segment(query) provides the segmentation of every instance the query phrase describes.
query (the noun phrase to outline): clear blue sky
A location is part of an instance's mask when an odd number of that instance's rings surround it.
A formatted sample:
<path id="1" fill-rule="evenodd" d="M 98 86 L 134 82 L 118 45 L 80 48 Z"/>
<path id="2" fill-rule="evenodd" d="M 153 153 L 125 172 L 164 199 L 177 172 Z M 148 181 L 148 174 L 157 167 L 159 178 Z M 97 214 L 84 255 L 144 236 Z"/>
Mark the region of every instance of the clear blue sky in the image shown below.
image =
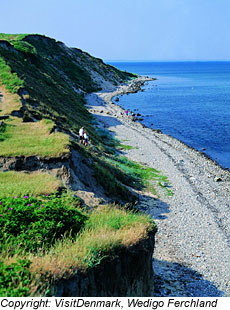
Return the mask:
<path id="1" fill-rule="evenodd" d="M 1 15 L 0 20 L 0 32 L 9 33 L 36 33 L 43 34 L 64 42 L 68 47 L 78 47 L 92 54 L 105 60 L 213 60 L 230 60 L 230 0 L 19 0 L 0 0 Z"/>

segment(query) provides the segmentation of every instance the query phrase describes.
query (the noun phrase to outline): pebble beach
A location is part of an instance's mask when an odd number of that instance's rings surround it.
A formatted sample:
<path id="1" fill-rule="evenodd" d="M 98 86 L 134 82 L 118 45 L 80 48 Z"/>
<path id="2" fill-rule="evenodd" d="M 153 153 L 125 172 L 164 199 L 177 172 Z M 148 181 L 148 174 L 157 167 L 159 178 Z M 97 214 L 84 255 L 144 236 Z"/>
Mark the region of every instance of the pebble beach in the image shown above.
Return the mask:
<path id="1" fill-rule="evenodd" d="M 126 157 L 158 170 L 168 178 L 168 185 L 173 194 L 172 196 L 164 195 L 157 197 L 147 193 L 140 193 L 139 209 L 153 216 L 158 228 L 153 260 L 154 280 L 152 296 L 167 297 L 171 296 L 202 297 L 230 296 L 230 172 L 221 168 L 217 163 L 208 158 L 204 154 L 193 149 L 176 139 L 160 132 L 146 127 L 139 122 L 127 117 L 120 106 L 112 102 L 113 97 L 126 93 L 136 91 L 149 78 L 139 77 L 128 85 L 123 85 L 113 90 L 94 93 L 86 95 L 87 107 L 97 120 L 100 126 L 110 131 L 113 136 L 133 148 L 124 151 Z"/>

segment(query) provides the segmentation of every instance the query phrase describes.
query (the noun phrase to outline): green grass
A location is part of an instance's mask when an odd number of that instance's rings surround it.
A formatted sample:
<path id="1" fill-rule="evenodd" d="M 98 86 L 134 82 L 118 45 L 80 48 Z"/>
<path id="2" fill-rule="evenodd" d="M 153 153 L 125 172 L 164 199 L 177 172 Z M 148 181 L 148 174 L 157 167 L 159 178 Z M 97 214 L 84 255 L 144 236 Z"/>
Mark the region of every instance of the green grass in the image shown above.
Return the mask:
<path id="1" fill-rule="evenodd" d="M 86 221 L 85 230 L 98 230 L 105 229 L 117 231 L 117 230 L 125 228 L 126 229 L 132 228 L 134 224 L 140 223 L 148 225 L 151 222 L 150 217 L 139 213 L 135 213 L 134 211 L 129 211 L 116 207 L 109 206 L 105 206 L 94 210 L 90 215 L 89 219 Z"/>
<path id="2" fill-rule="evenodd" d="M 6 40 L 10 42 L 11 41 L 19 41 L 23 39 L 28 35 L 26 34 L 10 34 L 0 33 L 0 40 Z"/>
<path id="3" fill-rule="evenodd" d="M 52 295 L 56 293 L 52 290 L 52 283 L 58 279 L 71 277 L 78 270 L 85 272 L 101 263 L 101 261 L 109 257 L 116 257 L 120 250 L 136 244 L 141 240 L 148 238 L 149 232 L 156 230 L 156 226 L 149 216 L 129 211 L 123 210 L 115 206 L 105 206 L 97 208 L 87 215 L 82 211 L 74 209 L 73 203 L 67 204 L 63 200 L 63 205 L 58 202 L 60 198 L 53 197 L 40 201 L 31 197 L 23 198 L 18 202 L 13 198 L 11 198 L 12 202 L 5 199 L 1 199 L 1 213 L 0 222 L 10 220 L 10 217 L 15 217 L 6 228 L 19 244 L 2 242 L 2 252 L 0 255 L 0 288 L 1 296 L 20 296 L 37 296 Z M 68 237 L 62 230 L 67 227 L 69 233 L 72 224 L 75 228 L 73 220 L 73 215 L 65 218 L 66 212 L 73 212 L 81 221 L 81 230 L 75 238 L 73 233 L 79 231 L 79 225 L 72 232 L 72 237 Z M 50 244 L 56 243 L 48 249 L 42 242 L 38 242 L 38 239 L 43 241 L 51 235 L 56 235 L 56 242 L 54 238 Z M 50 223 L 59 219 L 57 225 L 51 225 L 55 232 L 51 234 L 51 230 L 49 230 Z M 35 245 L 36 251 L 27 249 Z M 20 248 L 20 238 L 25 239 Z M 5 240 L 4 230 L 0 235 Z M 40 236 L 44 232 L 46 234 L 44 238 Z M 22 251 L 23 247 L 27 248 L 26 252 Z M 42 221 L 47 224 L 41 226 Z M 25 273 L 21 273 L 23 266 Z M 64 228 L 59 224 L 63 222 Z M 43 204 L 43 208 L 37 208 Z M 36 252 L 39 245 L 39 253 Z M 17 210 L 16 205 L 20 205 Z M 26 214 L 26 210 L 31 212 Z M 27 227 L 31 227 L 29 232 Z M 24 225 L 27 220 L 28 224 Z M 67 224 L 68 220 L 71 224 Z M 58 239 L 62 236 L 61 240 Z"/>
<path id="4" fill-rule="evenodd" d="M 55 280 L 62 278 L 64 274 L 66 278 L 67 278 L 74 274 L 77 269 L 85 272 L 101 263 L 101 261 L 108 257 L 112 258 L 118 254 L 120 249 L 128 247 L 137 243 L 141 240 L 148 238 L 148 233 L 156 229 L 156 226 L 149 216 L 137 214 L 130 211 L 126 211 L 114 206 L 104 206 L 97 209 L 90 214 L 88 219 L 85 224 L 84 228 L 75 240 L 65 238 L 61 241 L 56 243 L 54 247 L 48 252 L 41 257 L 35 256 L 29 257 L 32 262 L 31 269 L 33 273 L 41 272 L 43 275 L 47 275 L 50 280 L 49 274 Z"/>
<path id="5" fill-rule="evenodd" d="M 104 188 L 106 195 L 110 197 L 115 199 L 118 198 L 124 201 L 129 202 L 133 201 L 135 199 L 134 198 L 129 191 L 121 182 L 117 176 L 119 175 L 115 172 L 113 167 L 106 165 L 103 161 L 95 160 L 95 161 L 92 167 L 94 170 L 94 176 L 99 184 Z"/>
<path id="6" fill-rule="evenodd" d="M 0 191 L 1 195 L 10 196 L 21 196 L 25 194 L 29 195 L 38 196 L 44 194 L 50 194 L 58 190 L 59 187 L 62 186 L 61 182 L 55 177 L 47 173 L 43 172 L 44 173 L 38 172 L 28 173 L 12 171 L 8 171 L 4 172 L 0 172 Z"/>
<path id="7" fill-rule="evenodd" d="M 7 50 L 0 46 L 0 57 L 2 57 L 9 67 L 11 72 L 15 72 L 20 81 L 12 82 L 13 86 L 16 84 L 15 88 L 10 87 L 5 80 L 8 90 L 16 92 L 19 87 L 23 86 L 28 91 L 29 95 L 25 102 L 29 114 L 52 119 L 55 123 L 67 129 L 70 129 L 77 133 L 82 124 L 87 129 L 91 142 L 103 150 L 103 142 L 98 135 L 92 125 L 92 118 L 90 114 L 84 106 L 85 102 L 83 97 L 73 90 L 81 88 L 85 92 L 95 91 L 99 89 L 91 77 L 88 68 L 95 67 L 97 72 L 103 75 L 108 79 L 124 81 L 129 79 L 134 75 L 120 71 L 112 66 L 106 65 L 100 59 L 93 57 L 86 53 L 78 49 L 71 49 L 67 50 L 53 39 L 37 35 L 12 35 L 0 34 L 0 39 L 7 40 L 10 44 L 20 46 L 17 54 L 12 50 Z M 10 79 L 14 74 L 11 73 Z"/>
<path id="8" fill-rule="evenodd" d="M 138 149 L 138 147 L 134 147 L 129 145 L 123 144 L 119 144 L 119 149 L 125 150 Z"/>
<path id="9" fill-rule="evenodd" d="M 10 157 L 23 155 L 28 156 L 35 155 L 45 157 L 56 157 L 65 154 L 69 153 L 69 136 L 61 132 L 57 132 L 50 134 L 50 131 L 54 125 L 53 121 L 49 123 L 45 120 L 37 122 L 32 122 L 24 123 L 19 120 L 15 118 L 14 120 L 8 121 L 0 133 L 0 156 Z"/>
<path id="10" fill-rule="evenodd" d="M 32 274 L 30 269 L 31 261 L 27 258 L 33 254 L 41 256 L 42 254 L 47 253 L 48 249 L 58 240 L 71 235 L 71 238 L 74 238 L 82 228 L 88 217 L 80 208 L 81 203 L 79 199 L 73 198 L 64 195 L 60 197 L 53 196 L 36 198 L 28 196 L 18 197 L 1 197 L 0 200 L 0 290 L 0 296 L 23 297 L 31 295 L 30 288 L 33 278 L 39 278 L 39 274 Z"/>
<path id="11" fill-rule="evenodd" d="M 111 156 L 109 157 L 105 157 L 104 160 L 121 170 L 124 174 L 123 182 L 128 185 L 140 190 L 150 191 L 153 195 L 159 195 L 158 192 L 159 184 L 171 196 L 171 191 L 160 182 L 168 182 L 167 177 L 161 175 L 159 171 L 153 168 L 141 165 L 142 164 L 130 160 L 126 157 L 122 156 Z"/>
<path id="12" fill-rule="evenodd" d="M 27 42 L 23 41 L 13 41 L 11 42 L 15 49 L 25 54 L 35 54 L 33 55 L 37 54 L 37 52 L 36 48 Z"/>
<path id="13" fill-rule="evenodd" d="M 17 92 L 19 88 L 24 86 L 24 82 L 18 77 L 16 73 L 11 73 L 11 68 L 6 64 L 5 60 L 1 57 L 0 58 L 0 80 L 6 87 L 6 88 L 9 92 L 16 93 L 18 93 Z"/>
<path id="14" fill-rule="evenodd" d="M 28 94 L 23 96 L 24 103 L 29 117 L 43 118 L 43 121 L 23 123 L 20 118 L 11 117 L 2 128 L 0 134 L 0 156 L 28 156 L 35 155 L 43 157 L 54 157 L 68 154 L 70 144 L 68 136 L 59 132 L 49 134 L 54 124 L 63 129 L 72 130 L 76 133 L 83 124 L 87 130 L 92 144 L 96 146 L 98 159 L 92 148 L 84 148 L 75 143 L 75 147 L 85 153 L 85 157 L 94 162 L 94 169 L 97 180 L 105 189 L 108 195 L 115 199 L 119 197 L 126 202 L 132 200 L 131 194 L 122 183 L 130 185 L 129 181 L 139 180 L 135 175 L 134 171 L 124 171 L 128 164 L 119 162 L 124 166 L 116 166 L 115 156 L 112 162 L 106 162 L 101 156 L 105 154 L 115 154 L 120 142 L 97 132 L 93 126 L 91 116 L 85 107 L 84 97 L 75 91 L 80 88 L 85 92 L 95 91 L 99 89 L 85 68 L 90 67 L 115 83 L 115 77 L 119 82 L 131 79 L 133 75 L 104 64 L 101 60 L 91 56 L 77 49 L 68 50 L 54 40 L 43 36 L 11 35 L 0 34 L 0 40 L 7 40 L 15 49 L 6 49 L 0 44 L 0 61 L 1 83 L 5 85 L 8 92 L 17 93 L 20 87 L 26 88 Z M 46 290 L 53 280 L 71 276 L 78 270 L 85 271 L 97 265 L 108 256 L 116 256 L 120 249 L 131 246 L 148 237 L 149 231 L 155 229 L 155 225 L 149 217 L 120 209 L 116 207 L 106 206 L 97 209 L 86 215 L 88 219 L 81 228 L 77 235 L 69 236 L 70 231 L 62 233 L 62 239 L 52 240 L 49 245 L 42 241 L 48 234 L 53 236 L 52 229 L 60 227 L 59 219 L 65 216 L 65 210 L 59 214 L 54 196 L 46 219 L 42 218 L 39 225 L 32 221 L 32 217 L 39 215 L 40 210 L 34 201 L 34 213 L 29 217 L 26 211 L 29 206 L 25 205 L 17 212 L 11 214 L 8 204 L 3 210 L 9 219 L 6 226 L 10 229 L 22 229 L 16 237 L 18 243 L 13 252 L 9 252 L 9 247 L 0 257 L 1 267 L 0 286 L 18 291 L 8 291 L 8 296 L 37 295 L 45 293 L 41 287 L 44 283 Z M 0 192 L 6 197 L 16 196 L 21 197 L 25 195 L 38 196 L 55 192 L 61 184 L 56 178 L 46 173 L 29 173 L 9 171 L 0 173 Z M 35 253 L 33 249 L 27 248 L 31 245 L 36 245 L 39 239 L 39 252 Z M 50 223 L 50 215 L 57 215 L 55 224 Z M 21 236 L 27 240 L 25 252 L 20 251 L 24 245 Z M 33 235 L 27 225 L 32 225 L 32 231 L 39 230 Z M 67 214 L 66 219 L 73 220 L 72 216 Z M 10 100 L 6 110 L 10 112 Z M 25 218 L 29 219 L 29 224 L 24 223 Z M 71 202 L 66 205 L 73 207 Z M 1 113 L 5 113 L 1 107 Z"/>
<path id="15" fill-rule="evenodd" d="M 121 199 L 132 202 L 136 200 L 135 199 L 130 192 L 124 185 L 130 186 L 138 190 L 148 191 L 159 197 L 163 190 L 168 196 L 172 195 L 172 191 L 163 184 L 168 182 L 167 177 L 163 176 L 160 172 L 153 168 L 141 165 L 140 163 L 130 160 L 126 157 L 118 155 L 117 151 L 134 149 L 135 147 L 128 145 L 122 144 L 118 139 L 114 138 L 110 135 L 108 130 L 101 129 L 97 129 L 97 132 L 105 145 L 104 149 L 104 153 L 100 160 L 95 158 L 93 167 L 95 172 L 95 176 L 99 184 L 103 186 L 107 194 L 113 197 L 117 195 Z M 122 141 L 128 141 L 127 139 Z"/>

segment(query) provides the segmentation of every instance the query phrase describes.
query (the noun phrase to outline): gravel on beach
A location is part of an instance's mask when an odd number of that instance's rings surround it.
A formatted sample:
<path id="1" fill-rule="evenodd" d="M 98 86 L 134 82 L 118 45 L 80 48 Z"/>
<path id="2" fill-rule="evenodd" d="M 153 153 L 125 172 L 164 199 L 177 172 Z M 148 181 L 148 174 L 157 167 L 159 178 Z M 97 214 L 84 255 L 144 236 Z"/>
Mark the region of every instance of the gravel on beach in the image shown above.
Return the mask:
<path id="1" fill-rule="evenodd" d="M 162 195 L 159 199 L 146 193 L 140 196 L 140 209 L 150 214 L 154 218 L 158 228 L 153 260 L 153 266 L 155 278 L 153 296 L 170 296 L 203 297 L 230 296 L 230 172 L 221 168 L 213 161 L 209 159 L 203 154 L 191 148 L 174 138 L 147 128 L 138 122 L 134 122 L 125 115 L 123 109 L 111 102 L 113 97 L 126 92 L 129 87 L 124 85 L 111 92 L 105 92 L 93 93 L 86 96 L 88 110 L 96 117 L 100 126 L 107 129 L 123 143 L 135 147 L 125 151 L 125 155 L 129 158 L 155 168 L 168 177 L 170 187 L 174 196 Z M 146 80 L 142 76 L 141 81 Z"/>

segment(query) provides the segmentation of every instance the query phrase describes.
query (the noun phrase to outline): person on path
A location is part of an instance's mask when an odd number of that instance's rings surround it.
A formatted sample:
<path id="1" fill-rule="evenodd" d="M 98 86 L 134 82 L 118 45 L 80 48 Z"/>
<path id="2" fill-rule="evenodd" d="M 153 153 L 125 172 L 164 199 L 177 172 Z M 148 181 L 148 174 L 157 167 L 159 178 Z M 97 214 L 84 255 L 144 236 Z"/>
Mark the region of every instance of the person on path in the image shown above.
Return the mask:
<path id="1" fill-rule="evenodd" d="M 85 130 L 84 133 L 84 145 L 87 146 L 88 146 L 88 136 Z"/>
<path id="2" fill-rule="evenodd" d="M 81 145 L 83 143 L 84 137 L 84 127 L 81 127 L 79 131 L 79 137 L 80 141 L 79 141 Z"/>

